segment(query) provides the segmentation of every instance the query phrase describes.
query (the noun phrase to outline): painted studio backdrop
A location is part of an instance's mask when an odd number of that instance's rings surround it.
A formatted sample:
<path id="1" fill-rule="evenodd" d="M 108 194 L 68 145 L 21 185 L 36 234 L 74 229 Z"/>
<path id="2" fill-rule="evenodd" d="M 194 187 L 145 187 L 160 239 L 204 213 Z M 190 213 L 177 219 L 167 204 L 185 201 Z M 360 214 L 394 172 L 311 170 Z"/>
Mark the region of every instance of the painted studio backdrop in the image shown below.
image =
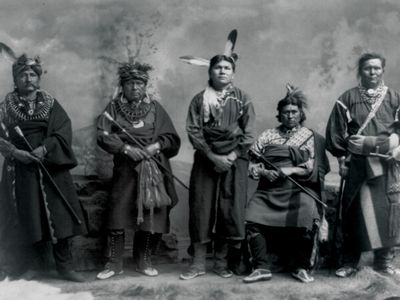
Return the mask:
<path id="1" fill-rule="evenodd" d="M 304 0 L 300 1 L 284 0 L 267 1 L 253 0 L 216 0 L 212 1 L 180 0 L 127 0 L 123 1 L 95 0 L 48 1 L 44 0 L 0 0 L 0 41 L 8 45 L 19 55 L 25 52 L 30 56 L 40 55 L 46 73 L 42 76 L 41 87 L 47 90 L 59 100 L 72 119 L 74 132 L 74 146 L 80 165 L 74 170 L 75 174 L 97 174 L 108 176 L 110 171 L 107 160 L 96 159 L 95 141 L 93 137 L 95 120 L 109 101 L 117 82 L 117 62 L 127 61 L 129 56 L 154 65 L 149 90 L 156 94 L 174 122 L 183 142 L 182 149 L 174 161 L 174 170 L 184 181 L 188 181 L 193 152 L 185 132 L 185 123 L 188 106 L 192 97 L 207 85 L 207 69 L 186 64 L 178 60 L 179 56 L 190 55 L 208 58 L 223 51 L 227 35 L 234 27 L 239 31 L 235 51 L 239 56 L 234 83 L 249 93 L 253 100 L 257 115 L 257 132 L 276 125 L 276 102 L 285 95 L 285 86 L 288 82 L 301 88 L 309 98 L 306 125 L 324 134 L 327 119 L 336 98 L 345 90 L 357 84 L 356 71 L 356 60 L 362 52 L 373 50 L 382 53 L 387 59 L 385 82 L 389 86 L 399 90 L 400 80 L 400 2 L 396 0 Z M 13 87 L 10 61 L 0 55 L 0 98 L 4 97 Z"/>

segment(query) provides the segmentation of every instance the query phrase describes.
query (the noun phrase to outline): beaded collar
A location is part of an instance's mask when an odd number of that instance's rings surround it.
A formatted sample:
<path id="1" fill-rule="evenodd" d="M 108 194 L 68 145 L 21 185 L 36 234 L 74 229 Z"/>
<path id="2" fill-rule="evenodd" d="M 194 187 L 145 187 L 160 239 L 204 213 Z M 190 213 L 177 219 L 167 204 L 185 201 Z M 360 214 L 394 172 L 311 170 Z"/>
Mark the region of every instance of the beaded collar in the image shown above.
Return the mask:
<path id="1" fill-rule="evenodd" d="M 12 119 L 16 121 L 25 121 L 43 119 L 48 119 L 50 111 L 54 103 L 54 99 L 51 95 L 41 89 L 40 91 L 38 91 L 36 100 L 32 101 L 28 101 L 20 98 L 17 92 L 12 92 L 8 94 L 5 99 L 6 109 L 8 116 Z"/>
<path id="2" fill-rule="evenodd" d="M 122 95 L 120 99 L 116 101 L 118 105 L 117 104 L 117 108 L 122 114 L 126 120 L 132 123 L 135 123 L 140 120 L 144 118 L 149 112 L 151 108 L 151 101 L 149 97 L 147 96 L 141 101 L 138 103 L 129 103 Z"/>
<path id="3" fill-rule="evenodd" d="M 287 129 L 282 125 L 278 127 L 280 135 L 284 138 L 288 139 L 294 135 L 301 127 L 302 129 L 301 125 L 299 125 L 291 129 Z"/>
<path id="4" fill-rule="evenodd" d="M 375 89 L 368 89 L 364 87 L 360 84 L 358 87 L 361 97 L 362 101 L 365 102 L 366 102 L 372 106 L 378 101 L 384 92 L 385 90 L 385 86 L 383 82 Z"/>

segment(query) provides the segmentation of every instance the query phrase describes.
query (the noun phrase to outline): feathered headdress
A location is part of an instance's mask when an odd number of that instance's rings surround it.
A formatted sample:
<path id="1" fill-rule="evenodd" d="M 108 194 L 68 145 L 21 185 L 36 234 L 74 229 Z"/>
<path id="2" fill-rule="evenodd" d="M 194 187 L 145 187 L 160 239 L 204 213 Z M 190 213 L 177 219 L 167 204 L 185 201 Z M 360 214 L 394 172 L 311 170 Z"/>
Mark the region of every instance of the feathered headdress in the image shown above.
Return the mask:
<path id="1" fill-rule="evenodd" d="M 41 61 L 38 55 L 33 58 L 29 58 L 26 54 L 22 54 L 22 55 L 18 57 L 12 49 L 4 43 L 0 42 L 0 54 L 12 63 L 12 69 L 13 75 L 14 77 L 21 72 L 29 68 L 31 69 L 41 77 L 42 71 Z"/>
<path id="2" fill-rule="evenodd" d="M 121 63 L 118 72 L 120 78 L 120 82 L 121 84 L 125 82 L 133 79 L 137 79 L 141 80 L 147 84 L 148 80 L 149 80 L 149 76 L 148 72 L 152 70 L 154 68 L 150 65 L 145 63 L 142 64 L 138 62 L 135 62 L 131 63 Z"/>
<path id="3" fill-rule="evenodd" d="M 307 108 L 307 99 L 306 97 L 301 90 L 297 87 L 295 87 L 289 83 L 286 84 L 287 93 L 284 99 L 281 100 L 286 100 L 295 99 L 299 102 L 300 102 L 302 107 L 305 108 Z"/>
<path id="4" fill-rule="evenodd" d="M 238 59 L 238 55 L 234 52 L 233 53 L 237 38 L 237 30 L 235 29 L 229 33 L 225 47 L 223 54 L 224 55 L 231 58 L 234 62 Z M 210 63 L 210 60 L 199 57 L 191 56 L 180 56 L 179 59 L 189 64 L 199 66 L 209 67 Z"/>

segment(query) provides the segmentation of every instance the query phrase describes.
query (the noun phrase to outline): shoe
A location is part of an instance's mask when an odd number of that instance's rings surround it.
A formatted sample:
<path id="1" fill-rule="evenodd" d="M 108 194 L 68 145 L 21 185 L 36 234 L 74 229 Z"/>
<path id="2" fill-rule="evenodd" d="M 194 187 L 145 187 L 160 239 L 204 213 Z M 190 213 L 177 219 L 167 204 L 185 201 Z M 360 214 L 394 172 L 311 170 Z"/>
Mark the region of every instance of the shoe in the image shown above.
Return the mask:
<path id="1" fill-rule="evenodd" d="M 357 273 L 358 270 L 355 268 L 349 266 L 345 266 L 336 270 L 335 275 L 338 277 L 342 278 L 346 278 L 351 276 Z"/>
<path id="2" fill-rule="evenodd" d="M 7 273 L 3 271 L 0 271 L 0 281 L 2 281 L 6 279 L 7 277 Z"/>
<path id="3" fill-rule="evenodd" d="M 30 281 L 37 277 L 40 274 L 37 271 L 30 269 L 26 271 L 19 276 L 19 279 L 22 280 Z"/>
<path id="4" fill-rule="evenodd" d="M 224 267 L 215 267 L 214 265 L 213 271 L 214 273 L 223 278 L 231 278 L 233 276 L 233 272 L 230 270 Z"/>
<path id="5" fill-rule="evenodd" d="M 136 268 L 136 271 L 147 276 L 153 277 L 158 275 L 158 271 L 154 268 L 150 267 L 146 267 L 148 268 L 142 269 Z"/>
<path id="6" fill-rule="evenodd" d="M 293 277 L 304 283 L 309 283 L 314 281 L 314 278 L 310 275 L 308 273 L 305 269 L 298 269 L 290 275 L 294 276 Z"/>
<path id="7" fill-rule="evenodd" d="M 80 274 L 72 270 L 68 270 L 64 271 L 58 271 L 59 276 L 60 278 L 68 281 L 79 282 L 86 282 L 86 279 Z"/>
<path id="8" fill-rule="evenodd" d="M 109 278 L 118 275 L 123 274 L 123 270 L 122 269 L 118 271 L 111 269 L 108 268 L 104 270 L 97 274 L 96 278 L 100 280 L 108 279 Z"/>
<path id="9" fill-rule="evenodd" d="M 201 276 L 206 274 L 205 270 L 199 267 L 194 266 L 190 266 L 188 270 L 185 272 L 181 274 L 180 274 L 179 278 L 183 280 L 188 280 L 196 278 L 196 277 Z"/>
<path id="10" fill-rule="evenodd" d="M 392 275 L 390 276 L 400 275 L 400 269 L 396 268 L 392 265 L 388 265 L 382 268 L 375 268 L 376 271 L 385 275 Z"/>
<path id="11" fill-rule="evenodd" d="M 243 277 L 243 282 L 246 283 L 252 283 L 262 281 L 266 281 L 271 279 L 272 277 L 272 273 L 267 269 L 255 269 L 251 274 L 244 278 Z"/>

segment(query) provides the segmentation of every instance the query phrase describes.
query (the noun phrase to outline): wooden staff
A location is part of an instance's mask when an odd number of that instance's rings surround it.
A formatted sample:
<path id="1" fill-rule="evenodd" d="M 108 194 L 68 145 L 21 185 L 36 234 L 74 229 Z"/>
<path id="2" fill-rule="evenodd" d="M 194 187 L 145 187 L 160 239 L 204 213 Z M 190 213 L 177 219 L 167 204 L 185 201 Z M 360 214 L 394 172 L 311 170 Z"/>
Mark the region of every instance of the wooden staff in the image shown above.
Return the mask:
<path id="1" fill-rule="evenodd" d="M 160 160 L 159 160 L 155 157 L 150 155 L 150 154 L 142 143 L 126 131 L 126 129 L 121 126 L 108 112 L 104 112 L 103 114 L 106 118 L 117 126 L 122 132 L 126 134 L 131 141 L 135 143 L 138 147 L 149 155 L 150 159 L 151 159 L 157 163 L 157 165 L 163 169 L 167 175 L 173 178 L 185 188 L 189 191 L 189 188 L 186 184 L 173 174 L 170 170 L 163 166 Z"/>
<path id="2" fill-rule="evenodd" d="M 68 200 L 67 200 L 62 192 L 59 188 L 54 180 L 46 168 L 40 160 L 38 160 L 39 165 L 42 170 L 46 175 L 48 178 L 50 182 L 58 193 L 61 198 L 68 209 L 77 222 L 78 224 L 82 224 L 82 222 L 75 211 L 72 207 Z M 19 126 L 15 126 L 14 128 L 18 135 L 21 136 L 24 141 L 30 150 L 30 151 L 34 151 L 31 145 L 27 139 L 25 137 L 22 131 Z"/>

